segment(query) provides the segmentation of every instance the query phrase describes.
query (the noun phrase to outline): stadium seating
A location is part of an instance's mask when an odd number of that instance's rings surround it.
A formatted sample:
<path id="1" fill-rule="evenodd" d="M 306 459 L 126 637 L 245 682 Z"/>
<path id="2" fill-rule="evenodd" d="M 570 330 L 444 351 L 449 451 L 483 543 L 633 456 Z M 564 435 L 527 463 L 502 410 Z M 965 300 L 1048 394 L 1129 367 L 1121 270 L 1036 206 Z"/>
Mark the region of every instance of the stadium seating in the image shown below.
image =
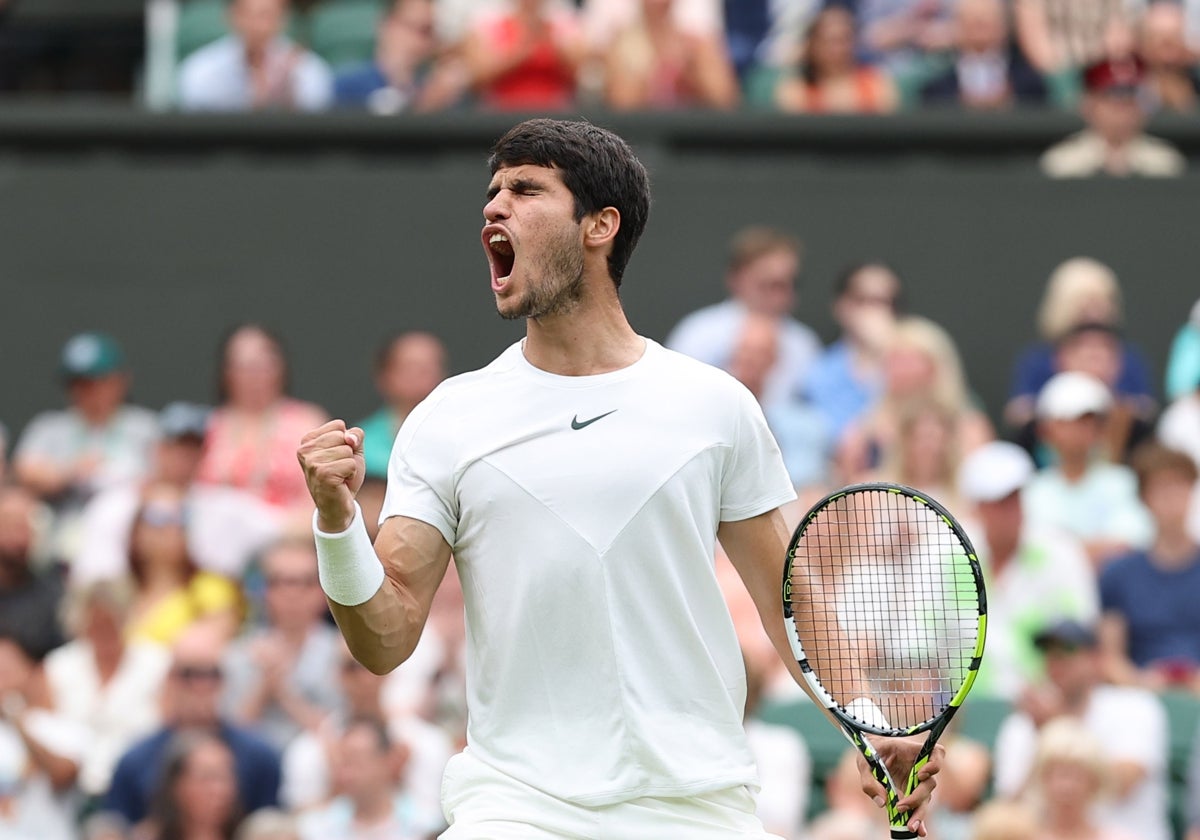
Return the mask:
<path id="1" fill-rule="evenodd" d="M 376 26 L 383 12 L 383 4 L 375 0 L 327 0 L 314 8 L 308 15 L 309 46 L 334 68 L 349 64 L 370 61 L 374 53 Z"/>

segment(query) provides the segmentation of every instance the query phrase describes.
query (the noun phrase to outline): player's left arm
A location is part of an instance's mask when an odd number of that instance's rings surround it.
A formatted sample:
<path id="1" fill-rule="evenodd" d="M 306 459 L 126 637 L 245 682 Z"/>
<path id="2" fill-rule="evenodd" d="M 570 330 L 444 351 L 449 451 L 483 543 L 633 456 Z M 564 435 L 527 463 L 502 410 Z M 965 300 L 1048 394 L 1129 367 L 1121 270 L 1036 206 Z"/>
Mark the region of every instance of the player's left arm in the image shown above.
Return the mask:
<path id="1" fill-rule="evenodd" d="M 775 509 L 747 519 L 720 523 L 717 536 L 755 604 L 766 632 L 794 678 L 820 708 L 825 708 L 803 678 L 786 636 L 781 590 L 785 558 L 789 542 L 789 531 L 781 511 Z M 927 764 L 918 772 L 919 784 L 910 795 L 900 801 L 899 810 L 911 813 L 910 827 L 924 836 L 924 825 L 931 795 L 936 783 L 935 777 L 941 768 L 944 747 L 937 745 Z M 870 738 L 894 776 L 906 777 L 926 739 L 923 735 L 904 738 Z M 886 789 L 872 776 L 866 761 L 860 758 L 859 767 L 863 791 L 882 807 Z M 803 593 L 797 599 L 803 604 Z"/>

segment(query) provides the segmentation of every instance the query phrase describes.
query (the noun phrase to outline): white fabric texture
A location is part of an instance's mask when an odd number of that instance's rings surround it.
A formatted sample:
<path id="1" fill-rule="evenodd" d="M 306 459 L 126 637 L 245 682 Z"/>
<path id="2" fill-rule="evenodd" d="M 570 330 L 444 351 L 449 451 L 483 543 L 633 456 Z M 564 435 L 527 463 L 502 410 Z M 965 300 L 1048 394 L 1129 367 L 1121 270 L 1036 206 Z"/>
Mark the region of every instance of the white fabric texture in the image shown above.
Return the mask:
<path id="1" fill-rule="evenodd" d="M 345 531 L 333 534 L 320 530 L 317 524 L 318 512 L 314 510 L 312 523 L 318 558 L 318 573 L 322 588 L 330 599 L 345 606 L 356 606 L 370 599 L 381 587 L 385 578 L 383 567 L 366 531 L 361 508 L 354 502 L 354 518 Z"/>

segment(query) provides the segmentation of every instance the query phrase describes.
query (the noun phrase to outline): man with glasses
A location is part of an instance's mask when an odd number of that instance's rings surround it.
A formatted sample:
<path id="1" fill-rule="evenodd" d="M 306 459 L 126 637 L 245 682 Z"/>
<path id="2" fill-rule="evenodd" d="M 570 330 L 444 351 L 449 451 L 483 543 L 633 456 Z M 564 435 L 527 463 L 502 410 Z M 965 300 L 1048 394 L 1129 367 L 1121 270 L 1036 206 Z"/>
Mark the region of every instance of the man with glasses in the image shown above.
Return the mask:
<path id="1" fill-rule="evenodd" d="M 222 707 L 239 724 L 250 726 L 281 751 L 300 731 L 314 729 L 330 712 L 340 709 L 344 700 L 336 680 L 330 678 L 338 666 L 342 644 L 334 626 L 323 620 L 327 612 L 326 599 L 318 581 L 316 551 L 311 537 L 291 538 L 279 540 L 265 551 L 261 564 L 265 586 L 264 601 L 266 624 L 233 643 L 226 658 L 227 678 Z"/>
<path id="2" fill-rule="evenodd" d="M 280 778 L 279 756 L 271 746 L 252 732 L 231 722 L 219 713 L 219 700 L 223 685 L 222 655 L 224 642 L 222 636 L 212 628 L 201 624 L 188 629 L 174 644 L 171 666 L 164 689 L 162 727 L 129 749 L 118 762 L 103 810 L 117 812 L 132 826 L 144 819 L 161 780 L 165 751 L 177 733 L 189 730 L 216 731 L 230 748 L 235 759 L 241 803 L 247 812 L 276 805 Z"/>

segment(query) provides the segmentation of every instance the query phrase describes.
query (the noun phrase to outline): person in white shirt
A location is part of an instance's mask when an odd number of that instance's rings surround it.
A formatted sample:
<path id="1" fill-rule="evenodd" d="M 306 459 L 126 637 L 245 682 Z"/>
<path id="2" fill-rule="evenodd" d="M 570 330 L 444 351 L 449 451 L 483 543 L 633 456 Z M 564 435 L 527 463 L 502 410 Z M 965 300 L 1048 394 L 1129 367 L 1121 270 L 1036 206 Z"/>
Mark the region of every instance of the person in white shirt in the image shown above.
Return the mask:
<path id="1" fill-rule="evenodd" d="M 397 667 L 415 648 L 434 595 L 452 557 L 462 582 L 467 628 L 468 747 L 449 761 L 443 781 L 443 808 L 450 825 L 442 840 L 580 836 L 726 838 L 769 838 L 754 811 L 755 770 L 742 725 L 746 678 L 733 625 L 715 578 L 714 557 L 717 536 L 755 601 L 775 648 L 799 677 L 783 628 L 779 584 L 788 534 L 779 506 L 795 498 L 781 458 L 754 398 L 731 377 L 636 334 L 624 315 L 617 290 L 649 212 L 646 170 L 619 136 L 587 123 L 539 119 L 516 125 L 493 148 L 481 239 L 491 268 L 491 289 L 502 317 L 526 320 L 526 335 L 485 368 L 444 381 L 406 420 L 394 446 L 379 536 L 372 547 L 353 496 L 363 481 L 362 432 L 336 419 L 304 435 L 298 454 L 313 499 L 321 581 L 354 656 L 379 674 Z M 919 789 L 900 803 L 920 835 L 934 779 L 924 769 Z M 879 739 L 894 773 L 916 757 L 920 739 Z M 862 787 L 873 797 L 884 793 L 862 763 Z"/>
<path id="2" fill-rule="evenodd" d="M 1051 621 L 1068 617 L 1091 623 L 1098 618 L 1097 580 L 1081 543 L 1069 534 L 1052 528 L 1031 526 L 1022 506 L 1022 491 L 1034 474 L 1033 460 L 1023 448 L 1010 442 L 994 441 L 983 445 L 967 457 L 960 466 L 958 484 L 961 497 L 975 508 L 963 521 L 979 524 L 969 531 L 984 569 L 988 602 L 988 628 L 987 651 L 975 685 L 975 693 L 1013 700 L 1031 683 L 1042 679 L 1042 658 L 1034 646 L 1034 634 Z"/>
<path id="3" fill-rule="evenodd" d="M 779 324 L 777 357 L 760 396 L 760 402 L 766 408 L 785 403 L 799 394 L 807 374 L 822 350 L 821 342 L 812 329 L 791 315 L 796 299 L 795 287 L 801 264 L 801 246 L 792 236 L 769 228 L 751 227 L 738 231 L 731 243 L 726 282 L 730 295 L 725 301 L 701 308 L 684 317 L 667 336 L 665 343 L 668 348 L 729 371 L 739 338 L 751 313 L 771 317 Z"/>
<path id="4" fill-rule="evenodd" d="M 334 88 L 332 71 L 320 57 L 284 36 L 289 0 L 230 0 L 229 12 L 230 34 L 201 48 L 184 59 L 179 68 L 178 105 L 184 111 L 241 111 L 267 109 L 318 111 L 326 109 L 332 104 Z"/>
<path id="5" fill-rule="evenodd" d="M 1099 568 L 1111 558 L 1131 548 L 1146 548 L 1153 537 L 1153 521 L 1138 498 L 1135 474 L 1126 466 L 1105 461 L 1099 453 L 1104 436 L 1106 418 L 1113 404 L 1109 388 L 1093 376 L 1078 372 L 1064 372 L 1054 375 L 1039 392 L 1035 410 L 1040 438 L 1052 449 L 1057 460 L 1030 479 L 1023 492 L 1024 510 L 1035 525 L 1061 529 L 1082 540 L 1093 563 Z"/>
<path id="6" fill-rule="evenodd" d="M 1064 716 L 1076 718 L 1100 742 L 1107 761 L 1106 773 L 1112 778 L 1111 796 L 1097 807 L 1098 824 L 1124 830 L 1140 840 L 1168 840 L 1170 836 L 1167 793 L 1168 734 L 1166 712 L 1157 697 L 1146 689 L 1106 685 L 1100 682 L 1100 653 L 1093 627 L 1066 619 L 1042 629 L 1035 641 L 1046 657 L 1047 681 L 1024 692 L 1017 711 L 1003 721 L 994 745 L 994 785 L 997 795 L 1013 798 L 1031 783 L 1039 731 L 1051 721 Z"/>

